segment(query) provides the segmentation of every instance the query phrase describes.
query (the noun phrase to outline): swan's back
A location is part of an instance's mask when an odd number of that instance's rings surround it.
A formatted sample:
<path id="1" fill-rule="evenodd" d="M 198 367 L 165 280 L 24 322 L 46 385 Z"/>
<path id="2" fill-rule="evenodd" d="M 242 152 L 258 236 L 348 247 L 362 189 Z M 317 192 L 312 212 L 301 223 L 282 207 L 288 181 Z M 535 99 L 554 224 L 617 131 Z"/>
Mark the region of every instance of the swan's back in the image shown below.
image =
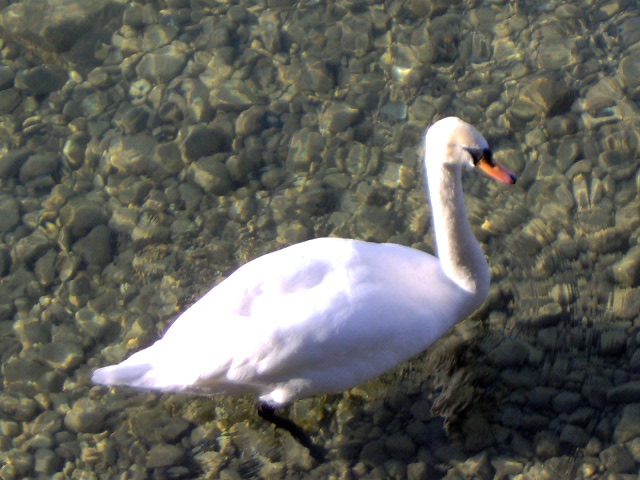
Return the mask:
<path id="1" fill-rule="evenodd" d="M 469 304 L 468 295 L 442 275 L 437 258 L 410 248 L 392 244 L 376 244 L 344 239 L 324 238 L 301 243 L 261 257 L 243 266 L 181 315 L 162 338 L 151 347 L 135 354 L 120 365 L 96 370 L 93 381 L 110 385 L 121 384 L 144 388 L 191 391 L 205 394 L 250 392 L 265 396 L 278 389 L 282 398 L 270 399 L 274 403 L 283 403 L 299 396 L 343 390 L 377 375 L 421 351 L 442 335 L 450 327 L 477 307 Z"/>

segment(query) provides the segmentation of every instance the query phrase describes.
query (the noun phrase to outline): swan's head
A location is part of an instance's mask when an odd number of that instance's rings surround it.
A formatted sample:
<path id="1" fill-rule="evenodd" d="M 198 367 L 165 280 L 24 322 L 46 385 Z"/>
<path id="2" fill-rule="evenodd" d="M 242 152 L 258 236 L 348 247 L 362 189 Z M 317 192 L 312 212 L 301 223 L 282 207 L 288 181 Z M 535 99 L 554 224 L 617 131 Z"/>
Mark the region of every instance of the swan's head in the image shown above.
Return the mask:
<path id="1" fill-rule="evenodd" d="M 494 162 L 492 153 L 486 140 L 473 126 L 456 117 L 447 117 L 436 122 L 428 129 L 425 139 L 425 161 L 429 164 L 436 162 L 446 165 L 472 167 L 477 167 L 493 178 L 507 184 L 512 184 L 516 182 L 516 175 L 512 172 Z"/>

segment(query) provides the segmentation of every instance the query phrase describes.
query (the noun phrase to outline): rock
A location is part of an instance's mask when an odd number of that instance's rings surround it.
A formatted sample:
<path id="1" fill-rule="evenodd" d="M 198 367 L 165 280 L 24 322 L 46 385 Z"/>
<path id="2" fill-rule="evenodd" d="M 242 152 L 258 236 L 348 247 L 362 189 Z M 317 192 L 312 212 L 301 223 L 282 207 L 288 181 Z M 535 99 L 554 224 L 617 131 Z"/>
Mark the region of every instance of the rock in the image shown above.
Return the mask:
<path id="1" fill-rule="evenodd" d="M 0 91 L 0 114 L 7 114 L 12 113 L 19 104 L 21 100 L 21 96 L 19 92 L 13 88 Z"/>
<path id="2" fill-rule="evenodd" d="M 28 264 L 36 260 L 49 250 L 52 245 L 52 241 L 47 237 L 43 231 L 39 230 L 35 230 L 33 233 L 21 239 L 12 246 L 11 253 L 10 252 L 12 264 L 15 268 L 16 266 Z"/>
<path id="3" fill-rule="evenodd" d="M 150 53 L 145 54 L 136 67 L 137 74 L 151 82 L 162 83 L 168 83 L 180 74 L 181 74 L 187 62 L 187 58 L 184 52 L 174 45 L 168 45 Z"/>
<path id="4" fill-rule="evenodd" d="M 617 262 L 611 266 L 612 276 L 616 282 L 631 287 L 635 287 L 640 285 L 640 246 L 634 246 Z"/>
<path id="5" fill-rule="evenodd" d="M 104 208 L 96 203 L 82 198 L 73 198 L 60 210 L 60 218 L 62 225 L 68 228 L 73 236 L 77 238 L 82 237 L 95 227 L 107 223 L 107 214 Z"/>
<path id="6" fill-rule="evenodd" d="M 354 15 L 349 12 L 339 23 L 341 30 L 340 43 L 343 49 L 357 56 L 363 56 L 371 49 L 373 41 L 372 24 L 368 16 L 362 15 Z"/>
<path id="7" fill-rule="evenodd" d="M 103 225 L 99 225 L 91 230 L 89 234 L 74 244 L 73 251 L 81 256 L 82 259 L 89 265 L 94 265 L 99 267 L 103 267 L 109 264 L 112 259 L 111 232 L 107 226 Z"/>
<path id="8" fill-rule="evenodd" d="M 152 244 L 158 244 L 167 243 L 170 238 L 170 230 L 168 226 L 160 222 L 157 217 L 149 213 L 144 213 L 140 218 L 137 224 L 133 229 L 131 233 L 131 238 L 136 248 L 140 248 Z"/>
<path id="9" fill-rule="evenodd" d="M 322 152 L 324 148 L 324 140 L 320 134 L 305 128 L 293 134 L 289 143 L 289 149 L 287 157 L 287 166 L 295 172 L 308 172 L 311 167 L 314 163 L 320 162 Z"/>
<path id="10" fill-rule="evenodd" d="M 204 190 L 215 195 L 223 195 L 229 192 L 232 186 L 230 175 L 226 167 L 219 156 L 213 156 L 211 157 L 205 157 L 190 165 L 189 170 L 189 175 L 193 182 L 198 185 Z"/>
<path id="11" fill-rule="evenodd" d="M 613 435 L 613 440 L 617 443 L 623 443 L 640 436 L 640 404 L 634 403 L 625 406 L 622 412 L 622 415 L 618 423 L 615 428 Z"/>
<path id="12" fill-rule="evenodd" d="M 38 448 L 34 455 L 34 461 L 35 459 L 34 468 L 35 472 L 42 474 L 52 474 L 59 471 L 64 462 L 62 458 L 57 455 L 50 448 Z"/>
<path id="13" fill-rule="evenodd" d="M 175 177 L 182 169 L 185 165 L 182 159 L 182 156 L 178 145 L 174 142 L 160 144 L 156 147 L 149 166 L 149 175 L 155 179 L 163 179 L 169 177 Z"/>
<path id="14" fill-rule="evenodd" d="M 142 49 L 145 51 L 154 51 L 172 42 L 176 38 L 178 31 L 175 27 L 164 24 L 154 24 L 145 29 L 142 41 Z"/>
<path id="15" fill-rule="evenodd" d="M 415 453 L 415 445 L 409 436 L 403 433 L 396 433 L 387 438 L 384 445 L 386 450 L 392 456 L 407 459 L 412 457 Z"/>
<path id="16" fill-rule="evenodd" d="M 69 74 L 65 69 L 57 65 L 41 65 L 33 68 L 18 72 L 15 79 L 15 85 L 17 89 L 25 90 L 30 94 L 36 96 L 46 95 L 52 92 L 59 90 L 67 81 Z"/>
<path id="17" fill-rule="evenodd" d="M 39 0 L 26 0 L 9 5 L 0 12 L 0 26 L 5 36 L 28 46 L 29 51 L 64 57 L 64 61 L 70 62 L 80 69 L 88 69 L 102 61 L 95 55 L 97 42 L 107 42 L 115 28 L 119 25 L 125 5 L 111 0 L 64 0 L 43 3 Z"/>
<path id="18" fill-rule="evenodd" d="M 624 58 L 619 64 L 618 71 L 623 84 L 628 88 L 634 89 L 640 85 L 640 52 L 636 52 Z"/>
<path id="19" fill-rule="evenodd" d="M 298 92 L 307 93 L 326 93 L 334 87 L 334 79 L 329 71 L 325 62 L 319 59 L 309 56 L 307 56 L 302 59 L 296 58 L 292 60 L 290 65 L 279 65 L 279 72 L 280 80 L 286 85 L 292 85 Z"/>
<path id="20" fill-rule="evenodd" d="M 610 330 L 603 331 L 600 336 L 600 354 L 608 356 L 616 356 L 621 354 L 625 351 L 628 334 L 623 328 L 613 328 Z"/>
<path id="21" fill-rule="evenodd" d="M 55 280 L 57 272 L 55 266 L 58 255 L 54 249 L 49 249 L 45 254 L 36 261 L 34 271 L 39 282 L 46 286 L 50 285 Z"/>
<path id="22" fill-rule="evenodd" d="M 81 347 L 73 343 L 57 342 L 54 342 L 43 345 L 39 352 L 41 360 L 56 370 L 67 372 L 73 369 L 84 362 L 84 354 Z"/>
<path id="23" fill-rule="evenodd" d="M 18 202 L 12 197 L 7 195 L 7 196 L 0 197 L 0 233 L 4 233 L 12 231 L 20 222 L 20 211 Z"/>
<path id="24" fill-rule="evenodd" d="M 538 116 L 553 116 L 560 113 L 564 113 L 570 106 L 573 100 L 573 94 L 564 84 L 549 75 L 536 78 L 530 81 L 523 86 L 519 95 L 512 105 L 510 111 L 516 116 L 524 120 L 528 120 Z"/>
<path id="25" fill-rule="evenodd" d="M 581 395 L 577 393 L 573 392 L 560 392 L 553 400 L 553 407 L 556 412 L 561 413 L 569 413 L 574 411 L 579 405 L 581 401 Z"/>
<path id="26" fill-rule="evenodd" d="M 355 123 L 359 119 L 360 111 L 356 108 L 354 108 L 344 103 L 330 103 L 325 109 L 320 116 L 320 130 L 332 133 L 342 132 Z"/>
<path id="27" fill-rule="evenodd" d="M 588 434 L 581 428 L 573 425 L 568 424 L 564 426 L 560 436 L 560 442 L 568 444 L 573 447 L 580 448 L 584 447 L 589 442 L 590 438 Z"/>
<path id="28" fill-rule="evenodd" d="M 63 161 L 66 167 L 72 169 L 76 169 L 80 167 L 84 164 L 86 147 L 91 137 L 86 132 L 77 132 L 68 137 L 63 148 Z"/>
<path id="29" fill-rule="evenodd" d="M 35 417 L 37 410 L 37 403 L 32 399 L 21 396 L 13 395 L 4 391 L 0 395 L 0 412 L 9 418 L 18 422 L 29 422 Z"/>
<path id="30" fill-rule="evenodd" d="M 95 433 L 101 431 L 103 427 L 104 420 L 106 416 L 106 409 L 98 403 L 88 398 L 80 398 L 66 414 L 64 420 L 65 427 L 76 433 Z"/>
<path id="31" fill-rule="evenodd" d="M 189 127 L 183 141 L 184 151 L 184 155 L 188 162 L 194 161 L 206 156 L 221 152 L 226 150 L 225 139 L 223 135 L 220 131 L 199 125 Z"/>
<path id="32" fill-rule="evenodd" d="M 261 106 L 252 106 L 242 112 L 238 116 L 235 123 L 235 129 L 237 136 L 244 137 L 258 133 L 264 129 L 265 125 L 266 108 Z"/>
<path id="33" fill-rule="evenodd" d="M 31 153 L 31 152 L 21 149 L 20 149 L 7 152 L 0 157 L 0 178 L 7 179 L 11 178 L 18 174 L 21 166 L 25 160 Z"/>
<path id="34" fill-rule="evenodd" d="M 522 342 L 512 339 L 506 339 L 489 353 L 489 357 L 492 362 L 497 368 L 501 369 L 519 367 L 527 362 L 529 355 L 528 347 Z"/>
<path id="35" fill-rule="evenodd" d="M 600 452 L 600 458 L 608 471 L 615 473 L 629 473 L 637 471 L 635 462 L 633 458 L 626 447 L 622 445 L 614 445 Z"/>
<path id="36" fill-rule="evenodd" d="M 153 136 L 145 133 L 128 136 L 117 136 L 110 142 L 108 157 L 110 163 L 120 172 L 127 175 L 134 174 L 147 174 L 149 170 L 150 159 L 158 142 Z"/>
<path id="37" fill-rule="evenodd" d="M 20 169 L 19 176 L 20 181 L 24 184 L 39 177 L 49 175 L 55 175 L 60 164 L 60 156 L 55 153 L 38 153 L 30 156 L 22 166 Z"/>
<path id="38" fill-rule="evenodd" d="M 178 465 L 182 462 L 185 453 L 183 448 L 177 445 L 163 444 L 155 445 L 147 452 L 147 468 L 169 467 L 174 465 Z"/>
<path id="39" fill-rule="evenodd" d="M 13 71 L 8 67 L 2 66 L 0 69 L 0 90 L 6 90 L 14 85 L 14 81 L 15 75 Z"/>
<path id="40" fill-rule="evenodd" d="M 607 393 L 607 403 L 620 404 L 640 402 L 640 381 L 633 381 L 614 386 Z"/>
<path id="41" fill-rule="evenodd" d="M 551 432 L 547 431 L 543 431 L 536 434 L 534 441 L 535 447 L 535 454 L 545 459 L 559 456 L 561 452 L 559 438 Z"/>
<path id="42" fill-rule="evenodd" d="M 252 89 L 249 82 L 231 79 L 226 81 L 218 87 L 212 89 L 210 93 L 209 100 L 210 105 L 215 109 L 220 109 L 234 111 L 241 111 L 249 108 L 255 105 L 260 105 L 266 103 L 265 98 L 257 94 L 255 88 Z"/>

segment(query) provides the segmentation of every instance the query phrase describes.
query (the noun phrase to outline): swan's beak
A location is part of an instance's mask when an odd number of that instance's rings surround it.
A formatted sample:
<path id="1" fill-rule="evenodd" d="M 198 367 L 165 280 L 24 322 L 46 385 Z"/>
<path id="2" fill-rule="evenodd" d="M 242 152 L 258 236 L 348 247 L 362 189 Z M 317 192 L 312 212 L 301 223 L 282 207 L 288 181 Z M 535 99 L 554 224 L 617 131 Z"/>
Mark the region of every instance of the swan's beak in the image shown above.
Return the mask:
<path id="1" fill-rule="evenodd" d="M 484 155 L 479 160 L 476 165 L 479 168 L 489 176 L 505 184 L 515 184 L 517 179 L 515 174 L 506 168 L 498 164 L 494 163 L 490 155 Z"/>

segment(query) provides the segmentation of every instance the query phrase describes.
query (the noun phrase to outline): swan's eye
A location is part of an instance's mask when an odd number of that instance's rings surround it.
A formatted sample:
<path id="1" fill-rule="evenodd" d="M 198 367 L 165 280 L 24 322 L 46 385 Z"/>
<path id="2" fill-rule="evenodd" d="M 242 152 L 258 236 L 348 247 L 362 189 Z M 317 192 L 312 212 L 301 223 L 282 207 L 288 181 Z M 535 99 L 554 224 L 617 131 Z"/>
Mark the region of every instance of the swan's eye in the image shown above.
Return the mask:
<path id="1" fill-rule="evenodd" d="M 487 148 L 483 149 L 477 148 L 473 148 L 463 147 L 471 156 L 473 165 L 476 167 L 481 160 L 486 161 L 489 165 L 493 165 L 493 158 L 491 150 Z"/>

